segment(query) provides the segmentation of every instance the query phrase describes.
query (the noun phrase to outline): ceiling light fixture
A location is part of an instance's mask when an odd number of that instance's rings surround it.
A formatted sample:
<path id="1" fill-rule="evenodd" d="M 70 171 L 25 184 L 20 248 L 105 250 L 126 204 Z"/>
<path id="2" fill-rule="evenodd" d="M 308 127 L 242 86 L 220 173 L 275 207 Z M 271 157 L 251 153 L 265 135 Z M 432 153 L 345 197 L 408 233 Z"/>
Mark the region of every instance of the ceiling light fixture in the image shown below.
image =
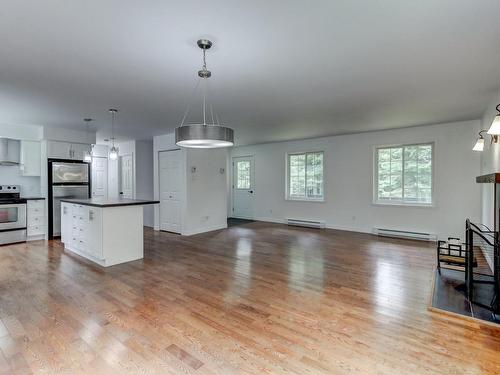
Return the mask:
<path id="1" fill-rule="evenodd" d="M 198 72 L 199 80 L 195 86 L 195 94 L 201 81 L 203 84 L 203 104 L 202 108 L 203 114 L 203 123 L 183 125 L 190 110 L 189 102 L 179 127 L 175 129 L 175 141 L 178 146 L 190 148 L 212 148 L 229 147 L 234 145 L 234 134 L 233 129 L 220 125 L 219 118 L 212 105 L 207 103 L 208 99 L 208 78 L 211 77 L 211 73 L 206 66 L 206 50 L 210 49 L 212 45 L 212 41 L 205 39 L 201 39 L 197 41 L 197 46 L 203 50 L 203 68 Z M 207 123 L 207 106 L 210 112 L 211 123 Z"/>
<path id="2" fill-rule="evenodd" d="M 84 154 L 84 161 L 89 163 L 92 162 L 93 152 L 93 146 L 94 145 L 90 144 L 89 138 L 90 128 L 90 123 L 94 120 L 90 118 L 85 118 L 84 121 L 86 125 L 86 131 L 87 145 L 87 149 Z"/>
<path id="3" fill-rule="evenodd" d="M 118 149 L 115 145 L 114 129 L 115 117 L 118 111 L 117 109 L 109 109 L 110 114 L 111 112 L 112 119 L 111 134 L 112 146 L 109 153 L 109 159 L 112 160 L 116 160 L 118 157 Z"/>
<path id="4" fill-rule="evenodd" d="M 497 112 L 498 112 L 493 121 L 487 133 L 493 136 L 494 136 L 494 142 L 497 142 L 498 135 L 500 135 L 500 105 L 499 103 L 496 107 Z"/>

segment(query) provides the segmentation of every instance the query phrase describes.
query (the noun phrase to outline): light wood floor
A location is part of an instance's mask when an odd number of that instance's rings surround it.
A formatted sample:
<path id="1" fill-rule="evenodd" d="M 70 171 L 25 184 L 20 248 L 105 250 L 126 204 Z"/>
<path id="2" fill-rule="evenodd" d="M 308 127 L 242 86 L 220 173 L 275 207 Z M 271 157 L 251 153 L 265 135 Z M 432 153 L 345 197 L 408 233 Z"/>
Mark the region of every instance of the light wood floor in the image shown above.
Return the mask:
<path id="1" fill-rule="evenodd" d="M 265 223 L 253 223 L 189 238 L 146 230 L 145 260 L 103 269 L 63 250 L 60 242 L 38 242 L 0 247 L 0 373 L 128 374 L 399 374 L 500 374 L 500 331 L 463 320 L 427 311 L 436 252 L 432 246 L 417 242 L 379 239 L 373 236 L 330 230 L 310 230 Z"/>

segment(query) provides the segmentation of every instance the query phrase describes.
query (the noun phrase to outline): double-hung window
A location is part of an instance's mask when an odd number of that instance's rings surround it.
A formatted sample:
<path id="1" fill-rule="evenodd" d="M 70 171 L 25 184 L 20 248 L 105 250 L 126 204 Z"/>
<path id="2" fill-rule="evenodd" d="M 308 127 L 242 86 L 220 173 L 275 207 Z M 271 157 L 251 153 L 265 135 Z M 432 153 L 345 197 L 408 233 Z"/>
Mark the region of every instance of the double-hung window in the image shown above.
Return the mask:
<path id="1" fill-rule="evenodd" d="M 287 155 L 287 172 L 287 198 L 291 200 L 299 200 L 324 201 L 324 153 L 322 152 L 314 152 L 292 153 Z"/>
<path id="2" fill-rule="evenodd" d="M 380 203 L 408 205 L 433 205 L 433 159 L 434 147 L 433 143 L 427 143 L 425 144 L 418 144 L 381 147 L 376 148 L 375 153 L 375 174 L 374 199 L 375 203 Z"/>

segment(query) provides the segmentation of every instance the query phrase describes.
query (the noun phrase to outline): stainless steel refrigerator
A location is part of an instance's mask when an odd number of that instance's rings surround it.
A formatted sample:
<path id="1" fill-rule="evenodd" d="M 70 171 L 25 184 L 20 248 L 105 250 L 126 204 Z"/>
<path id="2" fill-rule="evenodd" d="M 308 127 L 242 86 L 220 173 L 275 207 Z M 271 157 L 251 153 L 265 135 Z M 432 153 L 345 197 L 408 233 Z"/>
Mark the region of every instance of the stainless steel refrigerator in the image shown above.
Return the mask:
<path id="1" fill-rule="evenodd" d="M 49 160 L 49 213 L 49 238 L 57 237 L 61 235 L 61 199 L 82 198 L 90 198 L 90 164 L 83 162 L 77 162 Z"/>

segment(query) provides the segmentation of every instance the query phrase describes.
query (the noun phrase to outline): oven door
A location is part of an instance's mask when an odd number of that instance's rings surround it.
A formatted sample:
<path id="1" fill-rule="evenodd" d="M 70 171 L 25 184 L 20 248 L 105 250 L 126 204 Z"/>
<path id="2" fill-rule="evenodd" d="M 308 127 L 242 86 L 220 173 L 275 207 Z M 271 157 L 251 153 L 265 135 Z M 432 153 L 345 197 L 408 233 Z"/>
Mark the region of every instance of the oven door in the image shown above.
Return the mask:
<path id="1" fill-rule="evenodd" d="M 17 229 L 17 228 L 21 229 L 26 228 L 26 203 L 20 204 L 0 204 L 0 231 L 7 230 Z"/>

